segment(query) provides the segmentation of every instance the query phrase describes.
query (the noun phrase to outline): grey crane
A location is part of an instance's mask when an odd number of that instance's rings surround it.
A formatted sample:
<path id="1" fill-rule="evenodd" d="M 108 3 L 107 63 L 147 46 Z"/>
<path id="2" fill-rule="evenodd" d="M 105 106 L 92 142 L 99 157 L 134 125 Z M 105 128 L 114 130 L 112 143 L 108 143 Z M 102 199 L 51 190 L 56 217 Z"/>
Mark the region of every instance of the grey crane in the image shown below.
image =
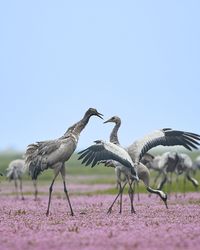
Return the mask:
<path id="1" fill-rule="evenodd" d="M 130 183 L 130 187 L 133 180 L 139 181 L 137 171 L 133 162 L 127 151 L 120 146 L 111 142 L 106 142 L 101 140 L 97 140 L 94 142 L 96 143 L 91 146 L 77 153 L 81 155 L 79 156 L 78 160 L 82 160 L 82 164 L 85 164 L 87 167 L 90 163 L 93 168 L 98 162 L 108 160 L 112 160 L 121 163 L 119 166 L 121 172 L 123 172 L 126 176 L 126 180 Z M 119 196 L 127 183 L 126 181 L 122 188 L 120 185 L 120 191 L 116 197 L 114 201 L 108 210 L 108 214 L 111 211 L 112 207 Z M 133 205 L 131 208 L 131 212 L 135 212 L 134 211 Z"/>
<path id="2" fill-rule="evenodd" d="M 53 169 L 55 173 L 51 184 L 49 188 L 49 198 L 48 205 L 46 213 L 47 217 L 49 215 L 49 211 L 51 200 L 51 196 L 53 188 L 54 182 L 60 172 L 63 182 L 64 188 L 64 192 L 66 196 L 70 209 L 71 214 L 73 217 L 74 213 L 71 204 L 66 186 L 65 175 L 65 162 L 68 161 L 71 156 L 76 149 L 80 134 L 87 124 L 92 116 L 97 116 L 102 119 L 103 115 L 93 108 L 89 108 L 86 112 L 81 120 L 68 128 L 64 135 L 57 139 L 53 140 L 37 142 L 28 146 L 25 155 L 26 159 L 26 163 L 29 167 L 29 169 L 32 179 L 37 179 L 38 175 L 43 171 L 49 168 Z"/>
<path id="3" fill-rule="evenodd" d="M 150 187 L 150 173 L 148 169 L 144 164 L 148 162 L 154 158 L 151 154 L 147 153 L 145 153 L 140 162 L 140 163 L 136 165 L 139 179 L 143 181 L 143 182 L 146 187 L 147 191 L 159 195 L 164 202 L 167 208 L 167 196 L 164 192 L 160 192 L 160 190 L 157 190 Z M 121 120 L 118 116 L 114 116 L 112 117 L 103 123 L 114 123 L 115 125 L 110 135 L 110 142 L 112 142 L 119 145 L 118 132 L 119 128 L 121 124 Z M 121 170 L 120 165 L 120 164 L 113 161 L 108 161 L 104 163 L 106 164 L 104 165 L 115 167 L 116 174 L 117 178 L 117 182 L 120 188 L 119 192 L 121 197 L 120 198 L 120 211 L 121 213 L 122 201 L 122 193 L 123 193 L 121 185 L 121 181 L 124 181 L 124 178 L 120 178 L 122 174 L 126 176 Z M 133 188 L 129 188 L 129 192 L 131 203 L 133 200 Z"/>
<path id="4" fill-rule="evenodd" d="M 15 184 L 15 187 L 17 195 L 18 195 L 18 183 L 17 183 L 19 180 L 20 186 L 21 194 L 23 198 L 21 199 L 24 199 L 22 191 L 22 178 L 25 173 L 27 169 L 27 167 L 24 159 L 16 159 L 11 162 L 10 163 L 7 169 L 7 177 L 10 181 L 13 180 L 14 180 Z M 37 200 L 37 196 L 38 192 L 37 187 L 37 181 L 35 180 L 33 180 L 33 185 L 35 190 L 34 191 L 34 199 Z"/>
<path id="5" fill-rule="evenodd" d="M 181 145 L 188 149 L 188 150 L 197 149 L 197 146 L 200 145 L 198 141 L 200 140 L 200 135 L 194 133 L 176 130 L 168 128 L 163 128 L 165 129 L 157 130 L 141 139 L 136 141 L 128 147 L 126 149 L 131 158 L 133 164 L 132 169 L 134 168 L 134 171 L 137 173 L 138 167 L 141 163 L 140 162 L 142 158 L 148 150 L 159 145 L 168 146 Z M 112 158 L 113 156 L 112 146 L 108 147 L 108 145 L 115 145 L 119 147 L 119 141 L 117 136 L 117 132 L 120 126 L 121 121 L 116 124 L 116 125 L 111 134 L 110 139 L 113 143 L 109 144 L 100 140 L 96 141 L 97 145 L 93 145 L 84 150 L 80 152 L 79 151 L 80 155 L 79 159 L 83 159 L 82 163 L 85 163 L 86 166 L 92 163 L 92 167 L 100 162 L 109 160 L 111 166 L 114 163 L 110 160 L 116 160 Z M 120 187 L 120 190 L 113 203 L 111 206 L 111 208 L 120 194 L 122 193 L 126 183 L 125 183 L 123 187 Z M 157 189 L 157 194 L 158 194 L 165 199 L 167 199 L 166 195 L 162 196 L 160 192 Z M 126 168 L 119 171 L 126 172 L 127 170 L 126 166 L 120 166 Z M 129 175 L 128 177 L 131 182 L 135 179 Z M 113 117 L 109 121 L 114 121 L 117 117 Z M 119 163 L 123 164 L 118 159 Z M 146 189 L 151 192 L 150 190 Z M 133 209 L 130 210 L 134 211 Z"/>
<path id="6" fill-rule="evenodd" d="M 178 189 L 178 179 L 179 175 L 184 174 L 183 190 L 184 196 L 185 194 L 185 188 L 186 180 L 190 181 L 196 189 L 198 188 L 199 184 L 197 180 L 191 176 L 191 174 L 193 170 L 193 164 L 191 159 L 188 154 L 183 153 L 171 152 L 167 152 L 163 154 L 162 154 L 159 161 L 157 163 L 158 169 L 160 169 L 160 173 L 162 173 L 162 179 L 158 187 L 158 189 L 163 189 L 163 187 L 168 180 L 168 174 L 171 174 L 170 183 L 170 188 L 171 186 L 172 174 L 175 173 L 176 175 L 176 183 Z M 177 192 L 176 195 L 177 197 Z"/>
<path id="7" fill-rule="evenodd" d="M 15 184 L 15 188 L 17 196 L 18 198 L 18 182 L 19 180 L 19 184 L 21 196 L 22 200 L 24 200 L 24 198 L 22 188 L 22 177 L 26 171 L 25 162 L 23 159 L 15 159 L 9 163 L 8 168 L 6 170 L 6 177 L 7 177 L 9 181 L 11 181 L 13 180 Z"/>
<path id="8" fill-rule="evenodd" d="M 1 174 L 0 172 L 0 176 L 3 176 L 2 172 Z M 1 188 L 0 190 L 1 192 Z"/>
<path id="9" fill-rule="evenodd" d="M 128 147 L 126 148 L 131 157 L 136 163 L 140 161 L 141 161 L 142 158 L 144 154 L 152 148 L 160 145 L 165 146 L 178 146 L 178 145 L 182 146 L 191 151 L 193 149 L 198 149 L 200 139 L 200 135 L 195 133 L 177 130 L 174 130 L 170 128 L 164 128 L 162 129 L 153 131 L 153 132 L 147 135 L 141 139 L 136 141 Z"/>
<path id="10" fill-rule="evenodd" d="M 177 166 L 178 169 L 181 169 L 178 171 L 182 171 L 184 175 L 183 190 L 184 195 L 185 195 L 186 181 L 187 180 L 191 182 L 196 190 L 197 191 L 199 186 L 199 182 L 193 177 L 191 176 L 193 171 L 193 163 L 191 157 L 187 154 L 183 153 L 179 153 L 179 159 L 180 157 L 179 164 Z"/>
<path id="11" fill-rule="evenodd" d="M 166 181 L 169 181 L 170 185 L 171 183 L 172 175 L 176 170 L 177 172 L 177 166 L 179 159 L 177 152 L 169 151 L 171 152 L 166 152 L 161 155 L 159 155 L 155 156 L 153 160 L 148 163 L 149 170 L 150 169 L 151 169 L 157 172 L 159 172 L 158 173 L 154 180 L 154 186 L 161 175 L 163 176 L 162 180 L 159 184 L 157 188 L 160 190 L 162 189 Z M 168 176 L 170 173 L 170 179 Z M 170 188 L 168 192 L 170 192 Z M 178 174 L 180 174 L 179 172 Z"/>
<path id="12" fill-rule="evenodd" d="M 196 171 L 199 170 L 200 170 L 200 156 L 198 156 L 194 159 L 193 164 L 193 174 L 196 175 Z"/>

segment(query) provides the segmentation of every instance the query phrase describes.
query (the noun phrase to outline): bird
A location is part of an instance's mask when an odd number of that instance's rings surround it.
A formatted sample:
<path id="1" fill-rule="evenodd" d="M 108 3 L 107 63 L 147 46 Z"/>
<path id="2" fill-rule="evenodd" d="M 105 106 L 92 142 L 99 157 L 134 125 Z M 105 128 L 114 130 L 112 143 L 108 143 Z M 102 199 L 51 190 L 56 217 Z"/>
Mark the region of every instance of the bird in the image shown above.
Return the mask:
<path id="1" fill-rule="evenodd" d="M 24 174 L 26 170 L 25 161 L 22 159 L 16 159 L 12 161 L 11 161 L 8 166 L 6 170 L 6 177 L 7 177 L 9 181 L 11 181 L 13 180 L 15 184 L 15 188 L 17 196 L 18 198 L 18 180 L 19 182 L 21 197 L 21 199 L 24 200 L 24 197 L 22 189 L 22 177 Z"/>
<path id="2" fill-rule="evenodd" d="M 148 162 L 154 158 L 154 156 L 148 153 L 145 153 L 141 160 L 139 164 L 136 165 L 139 179 L 142 180 L 146 188 L 150 193 L 154 193 L 160 196 L 167 208 L 167 194 L 166 194 L 162 191 L 154 189 L 150 187 L 150 173 L 148 169 L 145 165 Z M 120 143 L 118 137 L 118 131 L 120 127 L 121 123 L 121 119 L 117 116 L 112 117 L 103 123 L 114 123 L 115 125 L 110 135 L 110 142 L 116 143 L 116 144 L 120 145 Z M 115 167 L 115 168 L 117 179 L 118 186 L 121 187 L 121 181 L 126 181 L 121 176 L 125 177 L 123 173 L 120 169 L 120 164 L 115 162 L 110 163 L 110 166 Z M 131 201 L 133 201 L 132 194 L 133 196 L 133 189 L 129 189 L 129 193 Z M 121 192 L 120 203 L 120 211 L 121 213 L 122 199 L 122 194 Z M 108 167 L 109 165 L 109 161 L 108 161 L 103 163 L 107 165 Z"/>
<path id="3" fill-rule="evenodd" d="M 193 177 L 191 175 L 193 171 L 193 163 L 191 157 L 187 154 L 183 153 L 179 153 L 180 160 L 178 166 L 177 165 L 178 170 L 180 168 L 184 175 L 183 188 L 183 193 L 185 197 L 186 180 L 190 181 L 193 185 L 196 190 L 196 192 L 199 186 L 199 182 Z"/>
<path id="4" fill-rule="evenodd" d="M 196 171 L 200 169 L 200 156 L 199 155 L 194 159 L 193 164 L 193 174 L 196 175 Z"/>
<path id="5" fill-rule="evenodd" d="M 139 140 L 134 141 L 134 143 L 124 149 L 127 151 L 132 161 L 132 170 L 134 167 L 134 171 L 137 172 L 137 168 L 141 163 L 142 158 L 150 149 L 159 145 L 168 146 L 181 145 L 188 149 L 188 150 L 197 149 L 199 145 L 200 135 L 194 133 L 177 130 L 174 130 L 170 128 L 162 128 L 164 129 L 157 130 Z M 113 165 L 111 160 L 116 160 L 112 158 L 113 156 L 113 145 L 120 146 L 119 141 L 117 136 L 117 132 L 121 124 L 120 120 L 116 125 L 112 132 L 110 136 L 110 140 L 114 141 L 109 143 L 98 140 L 96 142 L 97 145 L 93 145 L 84 150 L 80 152 L 80 157 L 77 159 L 83 159 L 82 164 L 88 165 L 92 162 L 92 167 L 100 162 L 109 160 L 108 161 Z M 118 194 L 113 203 L 123 191 L 126 184 L 120 189 Z M 112 122 L 110 121 L 116 122 L 116 115 L 105 122 Z M 131 181 L 135 179 L 128 176 Z M 121 172 L 126 172 L 126 168 Z M 162 198 L 166 199 L 166 195 Z M 118 162 L 122 164 L 119 160 L 118 158 Z M 160 194 L 159 190 L 157 193 Z M 97 147 L 98 143 L 100 145 Z"/>
<path id="6" fill-rule="evenodd" d="M 191 159 L 189 155 L 185 153 L 180 153 L 168 152 L 164 154 L 161 157 L 159 164 L 162 171 L 163 176 L 158 188 L 162 189 L 165 183 L 167 182 L 168 178 L 168 173 L 171 173 L 171 176 L 174 172 L 176 174 L 176 178 L 177 190 L 178 188 L 178 179 L 179 175 L 184 174 L 183 185 L 183 192 L 185 197 L 185 190 L 186 180 L 190 181 L 196 189 L 198 188 L 199 184 L 199 182 L 194 178 L 191 175 L 193 171 L 193 164 Z M 170 179 L 170 185 L 171 183 L 172 176 Z M 177 198 L 177 194 L 176 192 L 176 196 Z"/>
<path id="7" fill-rule="evenodd" d="M 134 141 L 131 145 L 126 148 L 129 154 L 134 162 L 140 162 L 145 153 L 149 151 L 150 149 L 160 145 L 165 146 L 182 146 L 186 148 L 188 150 L 198 149 L 200 139 L 200 135 L 195 133 L 177 130 L 176 130 L 169 128 L 162 128 L 164 129 L 160 129 L 156 130 L 145 136 L 141 139 Z"/>
<path id="8" fill-rule="evenodd" d="M 26 163 L 29 168 L 29 171 L 32 178 L 36 180 L 39 174 L 43 171 L 49 168 L 54 169 L 54 175 L 53 179 L 49 188 L 49 197 L 47 209 L 46 214 L 48 217 L 50 208 L 51 198 L 54 183 L 59 173 L 61 174 L 63 182 L 64 190 L 68 203 L 70 210 L 71 216 L 75 215 L 74 214 L 66 186 L 65 175 L 65 162 L 68 161 L 75 150 L 77 146 L 80 134 L 87 124 L 88 124 L 89 120 L 92 116 L 96 116 L 103 119 L 102 114 L 98 112 L 95 108 L 89 108 L 85 113 L 82 119 L 73 125 L 68 128 L 64 135 L 59 138 L 54 140 L 42 141 L 38 142 L 28 145 L 25 155 Z"/>
<path id="9" fill-rule="evenodd" d="M 93 168 L 98 162 L 108 160 L 112 160 L 121 163 L 119 167 L 122 172 L 126 175 L 126 178 L 128 181 L 130 185 L 133 179 L 134 180 L 139 181 L 138 175 L 133 162 L 129 155 L 125 149 L 119 145 L 115 144 L 111 142 L 107 142 L 102 140 L 96 140 L 94 144 L 83 150 L 77 153 L 81 155 L 78 157 L 78 161 L 82 159 L 82 164 L 85 164 L 87 167 L 90 163 Z M 126 184 L 126 182 L 122 188 L 120 185 L 120 189 L 113 203 L 114 204 L 118 197 L 123 191 L 124 188 Z M 108 214 L 111 210 L 113 205 L 112 204 L 108 210 Z M 132 212 L 134 212 L 134 208 L 132 206 Z"/>
<path id="10" fill-rule="evenodd" d="M 185 188 L 186 180 L 190 181 L 196 189 L 198 188 L 199 184 L 197 180 L 191 176 L 191 174 L 193 170 L 193 164 L 191 159 L 189 155 L 185 153 L 172 152 L 170 151 L 171 152 L 166 152 L 160 156 L 158 161 L 152 163 L 153 167 L 153 169 L 155 169 L 159 170 L 159 174 L 162 174 L 162 179 L 157 188 L 161 190 L 164 186 L 167 181 L 168 181 L 170 185 L 170 188 L 169 193 L 171 189 L 172 178 L 172 174 L 176 174 L 176 192 L 178 189 L 178 179 L 179 175 L 184 174 L 183 190 L 184 196 L 185 194 Z M 177 198 L 177 191 L 175 195 Z M 170 173 L 170 179 L 168 176 Z M 156 156 L 154 159 L 156 160 Z"/>
<path id="11" fill-rule="evenodd" d="M 166 152 L 161 155 L 158 155 L 154 157 L 153 161 L 150 161 L 148 165 L 150 169 L 151 169 L 158 172 L 158 174 L 155 178 L 154 181 L 154 185 L 155 185 L 159 177 L 162 176 L 162 179 L 160 183 L 158 184 L 157 188 L 161 191 L 163 187 L 166 182 L 168 181 L 170 185 L 168 192 L 169 194 L 171 189 L 171 184 L 172 174 L 176 172 L 177 170 L 177 165 L 179 161 L 178 153 L 174 151 L 168 151 L 170 152 Z M 180 174 L 180 170 L 179 169 L 178 174 Z M 170 174 L 170 178 L 169 176 Z"/>
<path id="12" fill-rule="evenodd" d="M 27 167 L 24 159 L 16 159 L 9 164 L 10 168 L 8 166 L 7 173 L 7 178 L 15 181 L 16 193 L 17 191 L 17 180 L 21 181 L 20 182 L 20 186 L 22 189 L 22 178 L 26 171 L 27 171 Z M 34 199 L 36 202 L 37 198 L 38 191 L 37 186 L 37 181 L 35 180 L 33 180 L 33 185 L 35 190 L 34 193 Z"/>

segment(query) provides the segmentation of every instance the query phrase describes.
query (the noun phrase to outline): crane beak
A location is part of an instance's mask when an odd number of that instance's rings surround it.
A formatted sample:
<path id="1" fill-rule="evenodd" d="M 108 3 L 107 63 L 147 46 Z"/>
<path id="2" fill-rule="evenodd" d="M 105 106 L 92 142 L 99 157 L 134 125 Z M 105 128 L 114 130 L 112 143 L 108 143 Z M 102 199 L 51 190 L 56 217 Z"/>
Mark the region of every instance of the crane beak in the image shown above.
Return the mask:
<path id="1" fill-rule="evenodd" d="M 105 121 L 104 124 L 112 121 L 110 120 L 112 119 L 109 119 Z"/>
<path id="2" fill-rule="evenodd" d="M 168 210 L 167 200 L 163 200 L 166 207 Z"/>
<path id="3" fill-rule="evenodd" d="M 98 112 L 97 112 L 96 116 L 97 116 L 102 119 L 104 118 L 102 116 L 104 115 L 102 114 Z"/>

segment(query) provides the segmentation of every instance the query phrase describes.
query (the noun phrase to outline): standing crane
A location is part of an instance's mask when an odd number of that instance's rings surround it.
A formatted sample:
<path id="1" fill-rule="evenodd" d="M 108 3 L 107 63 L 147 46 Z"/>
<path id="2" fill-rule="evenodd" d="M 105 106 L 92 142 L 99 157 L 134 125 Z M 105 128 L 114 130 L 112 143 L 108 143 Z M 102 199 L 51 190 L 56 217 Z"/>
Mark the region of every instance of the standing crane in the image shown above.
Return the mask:
<path id="1" fill-rule="evenodd" d="M 80 155 L 78 159 L 79 160 L 83 159 L 81 164 L 85 164 L 87 167 L 90 163 L 92 168 L 93 167 L 101 161 L 110 160 L 117 161 L 115 162 L 121 163 L 119 166 L 121 172 L 123 172 L 126 177 L 127 182 L 126 181 L 122 188 L 121 185 L 121 181 L 120 184 L 120 188 L 119 192 L 114 200 L 114 201 L 108 210 L 108 214 L 109 212 L 110 214 L 112 207 L 119 196 L 123 191 L 124 188 L 128 182 L 130 187 L 133 180 L 139 181 L 137 171 L 133 162 L 126 150 L 119 145 L 115 144 L 111 142 L 107 142 L 100 140 L 96 140 L 94 144 L 86 149 L 79 152 Z M 135 212 L 132 201 L 131 204 L 131 213 Z"/>
<path id="2" fill-rule="evenodd" d="M 51 200 L 51 196 L 53 188 L 54 183 L 59 173 L 61 174 L 63 182 L 64 187 L 64 191 L 70 208 L 71 216 L 75 215 L 74 214 L 71 204 L 66 186 L 65 175 L 65 162 L 68 161 L 75 150 L 76 149 L 80 134 L 85 127 L 88 123 L 91 116 L 97 116 L 102 119 L 103 115 L 93 108 L 89 108 L 86 112 L 81 120 L 68 128 L 64 135 L 57 139 L 53 140 L 37 142 L 29 145 L 27 148 L 25 155 L 26 159 L 26 164 L 28 165 L 30 174 L 32 178 L 36 180 L 39 174 L 43 171 L 49 168 L 53 169 L 55 173 L 51 184 L 49 188 L 49 199 L 46 214 L 48 217 L 50 206 Z"/>
<path id="3" fill-rule="evenodd" d="M 18 198 L 18 180 L 19 182 L 20 191 L 21 195 L 21 199 L 24 200 L 24 198 L 22 188 L 22 177 L 24 174 L 26 170 L 25 163 L 23 159 L 15 159 L 9 163 L 8 168 L 6 170 L 6 177 L 11 181 L 13 180 L 15 184 L 15 190 Z"/>
<path id="4" fill-rule="evenodd" d="M 141 159 L 139 164 L 136 165 L 137 169 L 138 176 L 140 180 L 142 180 L 146 188 L 150 193 L 154 193 L 160 196 L 160 197 L 164 202 L 167 208 L 167 196 L 164 192 L 160 192 L 160 190 L 157 190 L 150 187 L 150 173 L 148 169 L 145 165 L 147 162 L 152 161 L 153 157 L 154 158 L 151 154 L 147 153 L 145 153 Z M 119 146 L 118 131 L 119 129 L 121 124 L 121 120 L 118 116 L 114 116 L 112 117 L 103 123 L 114 123 L 115 125 L 110 135 L 110 142 L 117 143 Z M 122 185 L 119 183 L 125 179 L 120 177 L 124 174 L 123 173 L 120 169 L 119 164 L 120 163 L 114 162 L 111 164 L 114 165 L 116 173 L 117 178 L 117 182 L 120 187 Z M 133 200 L 133 188 L 129 188 L 129 195 L 132 202 Z M 122 197 L 120 199 L 120 208 L 122 205 L 121 206 L 122 201 Z M 107 161 L 107 165 L 108 167 L 108 163 Z M 138 197 L 139 199 L 139 195 L 138 193 Z M 121 195 L 122 196 L 122 192 Z"/>
<path id="5" fill-rule="evenodd" d="M 92 167 L 100 162 L 107 161 L 106 165 L 112 164 L 112 166 L 117 164 L 113 160 L 121 164 L 115 168 L 120 172 L 118 173 L 123 172 L 131 185 L 135 178 L 130 175 L 129 176 L 130 168 L 126 175 L 128 168 L 127 166 L 119 166 L 122 164 L 119 159 L 119 157 L 127 157 L 127 151 L 132 163 L 132 167 L 139 177 L 138 170 L 140 167 L 144 174 L 144 167 L 148 173 L 148 169 L 143 165 L 142 167 L 141 163 L 142 157 L 146 154 L 148 150 L 159 145 L 168 146 L 181 145 L 190 150 L 194 148 L 197 149 L 197 145 L 199 145 L 200 135 L 188 132 L 175 130 L 167 128 L 161 130 L 157 130 L 150 134 L 140 140 L 136 141 L 128 147 L 126 148 L 125 153 L 120 151 L 120 153 L 118 156 L 118 160 L 114 159 L 113 155 L 117 153 L 114 149 L 114 144 L 116 150 L 116 146 L 121 149 L 117 135 L 117 133 L 121 123 L 116 117 L 112 117 L 112 118 L 105 122 L 110 122 L 112 121 L 116 123 L 116 125 L 111 133 L 110 140 L 113 141 L 109 143 L 98 140 L 95 144 L 80 152 L 79 151 L 80 156 L 79 159 L 83 159 L 82 163 L 85 163 L 86 166 L 92 163 Z M 156 193 L 161 197 L 166 204 L 167 197 L 165 193 L 158 190 L 153 190 L 148 186 L 147 189 L 149 192 Z M 111 206 L 108 211 L 109 213 L 111 210 L 113 205 L 119 196 L 122 195 L 123 190 L 127 182 L 125 182 L 124 186 L 120 188 L 119 192 Z M 145 177 L 144 182 L 146 186 L 149 185 L 149 181 Z M 131 207 L 131 211 L 134 212 L 132 205 Z M 119 182 L 121 182 L 120 178 L 118 176 Z M 131 204 L 133 199 L 131 198 Z M 120 205 L 121 203 L 121 198 L 120 199 Z M 121 205 L 120 206 L 120 212 L 121 210 Z"/>
<path id="6" fill-rule="evenodd" d="M 18 197 L 18 183 L 17 183 L 19 180 L 21 194 L 22 198 L 23 199 L 24 199 L 22 189 L 22 178 L 25 173 L 27 169 L 27 167 L 24 159 L 18 159 L 11 161 L 7 169 L 7 177 L 10 181 L 13 180 L 14 180 L 15 185 L 15 189 Z M 37 181 L 35 180 L 33 180 L 34 190 L 35 188 L 34 194 L 35 200 L 37 200 L 37 196 L 38 192 L 37 187 Z"/>
<path id="7" fill-rule="evenodd" d="M 200 170 L 200 156 L 198 156 L 194 159 L 193 164 L 193 174 L 196 175 L 196 171 Z"/>
<path id="8" fill-rule="evenodd" d="M 140 163 L 136 166 L 139 179 L 142 180 L 148 192 L 155 193 L 161 197 L 167 208 L 167 196 L 164 192 L 160 192 L 160 190 L 152 189 L 150 186 L 150 173 L 148 169 L 143 163 L 150 162 L 148 161 L 152 160 L 153 156 L 147 153 L 145 153 L 145 154 L 142 158 Z M 109 167 L 113 167 L 115 168 L 117 183 L 118 187 L 119 186 L 120 202 L 120 214 L 122 210 L 122 193 L 123 195 L 122 187 L 121 183 L 123 182 L 128 183 L 128 181 L 124 172 L 123 173 L 124 168 L 122 168 L 121 164 L 117 162 L 111 160 L 107 161 L 101 162 L 102 163 Z M 121 124 L 121 120 L 118 116 L 114 116 L 112 117 L 103 123 L 115 123 L 115 125 L 110 135 L 110 142 L 114 143 L 115 144 L 120 145 L 118 137 L 118 131 Z M 132 204 L 133 200 L 133 196 L 134 190 L 131 185 L 129 188 L 129 196 Z M 131 211 L 134 212 L 133 207 L 133 205 L 131 205 Z M 111 212 L 112 205 L 110 209 L 109 207 L 109 211 Z M 138 193 L 138 197 L 139 199 L 139 195 Z"/>
<path id="9" fill-rule="evenodd" d="M 178 188 L 178 179 L 179 175 L 184 174 L 183 188 L 183 192 L 185 196 L 185 191 L 186 179 L 192 183 L 196 190 L 198 188 L 199 184 L 197 180 L 191 176 L 191 174 L 193 170 L 193 164 L 191 159 L 188 154 L 182 153 L 171 152 L 167 152 L 163 154 L 162 154 L 159 161 L 155 163 L 157 163 L 158 168 L 162 174 L 162 179 L 158 187 L 159 190 L 163 189 L 163 187 L 168 180 L 168 174 L 171 174 L 170 181 L 170 188 L 171 186 L 172 178 L 172 174 L 175 173 L 176 175 L 176 180 L 177 190 Z M 177 197 L 177 192 L 176 195 Z"/>

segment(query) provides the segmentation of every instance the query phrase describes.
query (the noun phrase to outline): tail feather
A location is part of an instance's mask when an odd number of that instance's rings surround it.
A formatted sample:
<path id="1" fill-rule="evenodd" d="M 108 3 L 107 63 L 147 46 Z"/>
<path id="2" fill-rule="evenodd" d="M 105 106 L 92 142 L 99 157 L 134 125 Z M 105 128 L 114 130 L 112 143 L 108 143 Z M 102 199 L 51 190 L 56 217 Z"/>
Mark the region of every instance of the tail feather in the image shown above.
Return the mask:
<path id="1" fill-rule="evenodd" d="M 38 175 L 46 168 L 46 164 L 43 162 L 46 160 L 42 159 L 42 156 L 40 155 L 38 155 L 38 150 L 39 144 L 38 143 L 32 144 L 29 145 L 25 155 L 25 160 L 27 166 L 28 166 L 30 177 L 31 175 L 32 180 L 37 180 Z"/>
<path id="2" fill-rule="evenodd" d="M 33 180 L 37 180 L 38 175 L 43 171 L 40 166 L 40 165 L 35 164 L 32 162 L 30 162 L 29 167 L 29 173 L 32 179 Z"/>

